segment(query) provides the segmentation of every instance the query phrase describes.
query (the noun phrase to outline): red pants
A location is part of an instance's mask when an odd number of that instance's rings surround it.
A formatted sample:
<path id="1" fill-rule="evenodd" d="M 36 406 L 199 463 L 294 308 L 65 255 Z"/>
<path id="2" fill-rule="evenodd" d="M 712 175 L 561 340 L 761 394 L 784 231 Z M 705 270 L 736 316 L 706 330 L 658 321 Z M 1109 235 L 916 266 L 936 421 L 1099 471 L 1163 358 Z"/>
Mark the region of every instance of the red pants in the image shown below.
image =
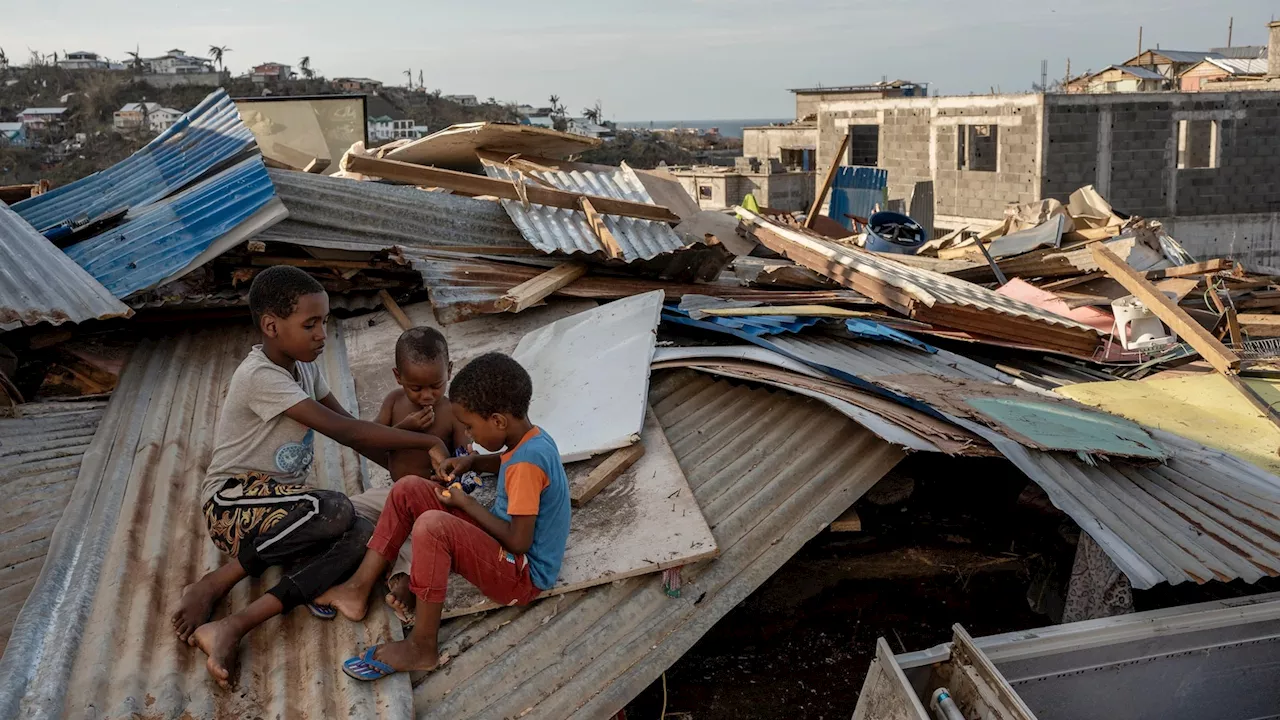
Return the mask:
<path id="1" fill-rule="evenodd" d="M 444 603 L 449 573 L 452 569 L 471 582 L 491 600 L 504 605 L 527 604 L 541 591 L 532 584 L 526 556 L 510 554 L 490 535 L 462 510 L 446 508 L 438 501 L 430 481 L 418 476 L 406 476 L 397 481 L 390 492 L 368 547 L 393 563 L 403 543 L 412 534 L 412 562 L 410 576 L 410 590 L 424 603 Z"/>

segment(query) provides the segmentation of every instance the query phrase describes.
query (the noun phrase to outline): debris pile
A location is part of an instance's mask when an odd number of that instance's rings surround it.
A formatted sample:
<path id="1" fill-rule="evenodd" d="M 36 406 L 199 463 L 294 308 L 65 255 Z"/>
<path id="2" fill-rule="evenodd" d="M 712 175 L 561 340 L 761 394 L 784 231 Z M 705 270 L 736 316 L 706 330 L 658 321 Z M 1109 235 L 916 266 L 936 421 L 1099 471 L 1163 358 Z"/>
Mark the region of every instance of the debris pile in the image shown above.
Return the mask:
<path id="1" fill-rule="evenodd" d="M 584 164 L 570 158 L 598 141 L 527 126 L 476 123 L 372 150 L 358 142 L 332 167 L 316 158 L 266 162 L 230 98 L 219 91 L 134 156 L 108 170 L 0 208 L 0 291 L 0 402 L 15 419 L 0 424 L 0 452 L 55 417 L 39 388 L 56 354 L 62 391 L 88 397 L 94 433 L 59 527 L 37 556 L 43 566 L 0 667 L 0 710 L 40 707 L 39 716 L 75 714 L 91 699 L 105 716 L 128 716 L 140 696 L 159 698 L 161 715 L 207 717 L 253 708 L 358 708 L 371 714 L 429 716 L 605 716 L 621 708 L 809 539 L 843 513 L 909 451 L 1008 458 L 1078 525 L 1135 587 L 1280 576 L 1280 542 L 1259 523 L 1280 517 L 1272 361 L 1280 355 L 1280 286 L 1225 259 L 1195 260 L 1155 221 L 1124 215 L 1088 186 L 1068 198 L 1012 207 L 996 229 L 925 240 L 933 228 L 899 212 L 870 217 L 862 243 L 840 217 L 796 216 L 763 208 L 704 211 L 662 171 Z M 243 315 L 249 281 L 278 263 L 300 267 L 326 287 L 335 316 L 322 363 L 334 395 L 354 414 L 370 418 L 388 387 L 391 348 L 402 327 L 440 326 L 457 365 L 491 349 L 513 353 L 535 377 L 534 415 L 559 440 L 573 485 L 574 523 L 560 584 L 528 608 L 495 608 L 466 587 L 451 588 L 442 637 L 443 670 L 357 688 L 336 674 L 336 653 L 401 631 L 388 617 L 313 631 L 291 616 L 280 622 L 285 651 L 250 650 L 240 700 L 216 699 L 176 648 L 146 646 L 160 624 L 148 608 L 164 607 L 179 589 L 164 577 L 197 577 L 212 559 L 193 500 L 226 380 L 252 339 L 247 327 L 213 321 Z M 319 483 L 354 494 L 388 480 L 350 451 L 326 441 L 317 446 Z M 1193 427 L 1204 393 L 1154 391 L 1161 383 L 1202 384 L 1205 393 L 1230 389 L 1232 434 Z M 21 462 L 0 467 L 5 493 L 38 492 Z M 129 336 L 127 360 L 85 350 L 86 342 Z M 300 686 L 283 665 L 300 655 L 321 658 Z"/>

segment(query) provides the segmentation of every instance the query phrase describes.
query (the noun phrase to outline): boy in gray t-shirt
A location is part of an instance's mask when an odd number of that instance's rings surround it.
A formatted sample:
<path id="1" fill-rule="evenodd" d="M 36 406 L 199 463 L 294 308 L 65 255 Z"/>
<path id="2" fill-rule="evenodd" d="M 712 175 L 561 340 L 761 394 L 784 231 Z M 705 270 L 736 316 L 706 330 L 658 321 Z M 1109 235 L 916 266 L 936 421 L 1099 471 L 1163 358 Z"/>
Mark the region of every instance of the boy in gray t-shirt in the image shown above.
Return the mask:
<path id="1" fill-rule="evenodd" d="M 316 431 L 374 458 L 402 449 L 428 451 L 434 467 L 449 456 L 443 443 L 433 436 L 353 419 L 334 398 L 314 361 L 323 350 L 328 309 L 328 296 L 315 278 L 292 266 L 275 266 L 255 277 L 248 296 L 251 313 L 263 336 L 263 344 L 255 346 L 233 374 L 215 429 L 215 446 L 202 490 L 204 516 L 213 543 L 232 560 L 186 588 L 171 621 L 179 638 L 205 651 L 209 674 L 225 689 L 233 684 L 238 644 L 243 635 L 268 619 L 305 603 L 317 617 L 333 618 L 334 610 L 310 603 L 359 565 L 372 529 L 368 522 L 357 518 L 350 500 L 341 492 L 314 488 L 305 484 L 313 457 L 313 441 Z M 269 566 L 283 566 L 281 581 L 240 612 L 209 623 L 212 608 L 242 578 L 261 575 Z"/>

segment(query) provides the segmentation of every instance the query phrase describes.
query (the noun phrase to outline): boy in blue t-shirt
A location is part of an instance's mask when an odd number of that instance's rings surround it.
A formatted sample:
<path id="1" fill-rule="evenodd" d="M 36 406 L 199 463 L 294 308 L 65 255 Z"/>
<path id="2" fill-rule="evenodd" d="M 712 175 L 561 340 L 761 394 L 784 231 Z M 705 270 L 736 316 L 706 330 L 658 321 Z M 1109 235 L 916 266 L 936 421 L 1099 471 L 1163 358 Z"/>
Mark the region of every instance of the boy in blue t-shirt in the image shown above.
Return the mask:
<path id="1" fill-rule="evenodd" d="M 570 528 L 569 485 L 554 440 L 526 417 L 533 389 L 529 375 L 514 359 L 500 353 L 489 353 L 473 360 L 457 374 L 449 389 L 454 417 L 478 444 L 493 453 L 506 448 L 502 455 L 470 455 L 444 460 L 438 472 L 446 484 L 470 470 L 498 474 L 497 496 L 492 512 L 463 492 L 458 484 L 447 486 L 415 476 L 404 476 L 391 490 L 362 564 L 351 579 L 316 598 L 316 603 L 332 606 L 351 620 L 362 620 L 366 612 L 370 592 L 411 534 L 413 546 L 410 589 L 418 599 L 415 626 L 406 640 L 370 648 L 343 663 L 345 673 L 359 680 L 375 680 L 400 671 L 435 669 L 438 664 L 437 636 L 451 568 L 471 582 L 491 600 L 504 605 L 526 604 L 556 583 Z"/>

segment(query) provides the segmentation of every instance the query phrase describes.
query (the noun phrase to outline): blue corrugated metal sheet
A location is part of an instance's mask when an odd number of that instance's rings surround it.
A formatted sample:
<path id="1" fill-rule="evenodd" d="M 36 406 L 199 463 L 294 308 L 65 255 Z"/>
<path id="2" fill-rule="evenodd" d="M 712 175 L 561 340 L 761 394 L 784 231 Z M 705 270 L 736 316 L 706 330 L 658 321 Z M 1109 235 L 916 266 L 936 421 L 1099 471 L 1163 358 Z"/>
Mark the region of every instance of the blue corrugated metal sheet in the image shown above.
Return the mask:
<path id="1" fill-rule="evenodd" d="M 874 321 L 857 318 L 850 318 L 845 320 L 845 326 L 848 332 L 860 338 L 899 343 L 915 349 L 930 353 L 936 353 L 937 349 L 926 343 L 899 330 Z"/>
<path id="2" fill-rule="evenodd" d="M 854 215 L 866 218 L 873 213 L 878 203 L 883 210 L 886 204 L 887 170 L 872 167 L 853 166 L 838 168 L 833 184 L 828 215 L 839 222 L 848 229 L 853 230 L 853 222 L 847 215 Z"/>
<path id="3" fill-rule="evenodd" d="M 796 332 L 819 323 L 822 318 L 812 317 L 800 317 L 792 315 L 756 316 L 715 316 L 705 315 L 700 320 L 756 337 L 772 335 L 787 332 Z M 678 322 L 689 317 L 689 311 L 680 309 L 677 305 L 667 305 L 664 309 L 664 318 Z"/>
<path id="4" fill-rule="evenodd" d="M 56 232 L 59 225 L 95 218 L 107 212 L 126 207 L 135 207 L 159 200 L 187 186 L 201 177 L 235 159 L 256 144 L 252 132 L 243 124 L 234 104 L 224 90 L 219 89 L 136 153 L 106 170 L 16 204 L 14 208 L 26 221 L 47 235 Z"/>
<path id="5" fill-rule="evenodd" d="M 133 312 L 108 292 L 105 288 L 7 206 L 0 201 L 0 330 L 10 330 L 19 326 L 48 322 L 54 324 L 128 316 Z"/>
<path id="6" fill-rule="evenodd" d="M 283 218 L 288 214 L 278 199 L 261 157 L 254 156 L 191 188 L 163 201 L 129 213 L 124 223 L 67 249 L 66 253 L 116 296 L 123 297 L 166 281 L 198 265 L 197 261 L 212 259 L 204 253 L 217 243 L 229 248 Z"/>

